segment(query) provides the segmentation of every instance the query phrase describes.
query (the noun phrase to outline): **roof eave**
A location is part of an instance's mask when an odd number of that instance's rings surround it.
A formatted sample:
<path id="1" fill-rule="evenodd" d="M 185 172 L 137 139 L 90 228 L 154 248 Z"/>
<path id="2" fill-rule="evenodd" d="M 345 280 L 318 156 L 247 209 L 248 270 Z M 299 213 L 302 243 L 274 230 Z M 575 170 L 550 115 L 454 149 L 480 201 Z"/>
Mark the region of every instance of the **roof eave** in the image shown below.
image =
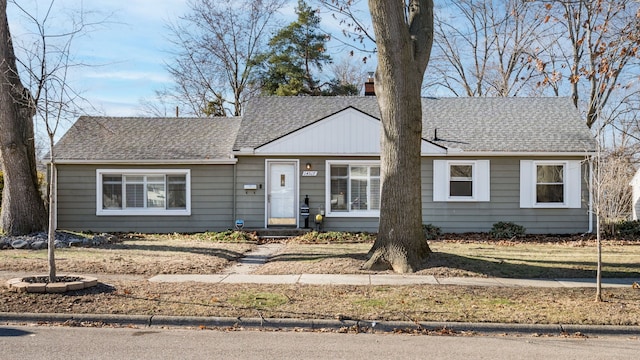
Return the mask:
<path id="1" fill-rule="evenodd" d="M 138 160 L 106 159 L 56 159 L 55 164 L 69 164 L 78 165 L 87 164 L 85 165 L 94 164 L 132 165 L 157 165 L 161 164 L 172 165 L 210 165 L 233 164 L 237 163 L 237 158 L 223 158 L 221 159 L 160 159 Z M 50 164 L 51 160 L 47 160 L 44 164 Z"/>
<path id="2" fill-rule="evenodd" d="M 593 156 L 597 153 L 594 151 L 569 151 L 547 152 L 537 152 L 515 151 L 461 151 L 457 149 L 454 151 L 449 151 L 446 156 L 452 157 L 459 156 L 471 156 L 478 157 L 482 156 L 489 157 L 529 157 L 542 156 L 547 157 L 552 156 L 559 157 L 557 156 L 566 157 L 570 156 L 574 157 L 578 156 L 583 157 L 588 157 Z"/>

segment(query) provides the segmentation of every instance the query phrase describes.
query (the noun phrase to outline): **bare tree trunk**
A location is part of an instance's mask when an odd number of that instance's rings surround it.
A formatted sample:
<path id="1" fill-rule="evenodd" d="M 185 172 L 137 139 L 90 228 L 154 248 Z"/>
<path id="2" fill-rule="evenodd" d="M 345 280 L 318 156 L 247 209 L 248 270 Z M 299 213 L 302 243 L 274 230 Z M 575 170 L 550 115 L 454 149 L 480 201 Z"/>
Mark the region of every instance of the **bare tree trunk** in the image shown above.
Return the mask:
<path id="1" fill-rule="evenodd" d="M 411 0 L 407 15 L 404 1 L 369 0 L 378 53 L 378 62 L 375 78 L 375 89 L 382 119 L 381 150 L 381 167 L 382 179 L 380 221 L 377 239 L 369 253 L 370 259 L 363 265 L 364 269 L 390 268 L 399 273 L 413 272 L 427 259 L 430 251 L 422 229 L 421 164 L 422 103 L 420 94 L 423 76 L 429 59 L 433 37 L 433 2 L 429 0 Z"/>
<path id="2" fill-rule="evenodd" d="M 13 235 L 21 235 L 44 230 L 46 226 L 46 211 L 38 189 L 35 155 L 35 145 L 33 119 L 35 108 L 30 93 L 22 84 L 17 73 L 16 61 L 6 14 L 7 0 L 0 0 L 0 100 L 0 152 L 4 168 L 4 187 L 0 221 L 0 225 L 6 234 Z"/>
<path id="3" fill-rule="evenodd" d="M 49 274 L 50 282 L 56 282 L 57 278 L 56 274 L 55 251 L 55 240 L 57 207 L 57 170 L 54 153 L 54 143 L 53 134 L 49 134 L 50 146 L 50 163 L 49 186 L 49 208 L 48 231 L 48 252 Z"/>
<path id="4" fill-rule="evenodd" d="M 601 216 L 598 211 L 598 215 L 596 217 L 596 227 L 597 249 L 597 263 L 596 286 L 596 295 L 595 302 L 603 302 L 602 293 L 602 251 L 600 221 Z"/>

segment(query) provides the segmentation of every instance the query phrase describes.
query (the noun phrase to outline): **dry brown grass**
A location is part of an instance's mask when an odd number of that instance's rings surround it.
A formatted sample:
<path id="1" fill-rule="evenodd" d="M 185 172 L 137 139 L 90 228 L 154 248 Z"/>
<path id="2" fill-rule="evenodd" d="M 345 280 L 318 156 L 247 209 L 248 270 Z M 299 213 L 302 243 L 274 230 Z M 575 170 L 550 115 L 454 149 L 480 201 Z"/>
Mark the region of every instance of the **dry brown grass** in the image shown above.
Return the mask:
<path id="1" fill-rule="evenodd" d="M 96 274 L 131 274 L 152 276 L 159 274 L 209 274 L 216 273 L 233 263 L 246 252 L 255 248 L 255 244 L 241 243 L 214 242 L 200 239 L 196 236 L 184 235 L 139 235 L 129 236 L 123 241 L 95 248 L 91 247 L 63 248 L 55 250 L 56 267 L 59 272 L 70 272 Z M 21 272 L 28 271 L 42 273 L 48 271 L 47 250 L 5 250 L 0 252 L 0 270 Z"/>
<path id="2" fill-rule="evenodd" d="M 433 252 L 429 260 L 417 274 L 441 277 L 496 277 L 519 278 L 594 278 L 596 267 L 596 251 L 595 242 L 575 240 L 565 241 L 494 241 L 474 238 L 473 240 L 462 238 L 429 242 Z M 340 274 L 363 273 L 373 273 L 360 268 L 372 243 L 309 244 L 291 241 L 266 264 L 256 272 L 260 274 L 323 273 Z M 604 246 L 603 262 L 603 277 L 640 277 L 640 242 L 631 242 L 607 241 Z"/>
<path id="3" fill-rule="evenodd" d="M 606 302 L 594 303 L 594 290 L 582 288 L 495 288 L 431 285 L 407 286 L 327 286 L 291 285 L 152 283 L 145 281 L 117 281 L 81 291 L 64 294 L 18 294 L 4 289 L 0 290 L 0 312 L 129 314 L 241 317 L 338 319 L 342 318 L 374 320 L 492 322 L 540 324 L 587 324 L 640 325 L 640 291 L 632 288 L 604 290 Z"/>
<path id="4" fill-rule="evenodd" d="M 225 243 L 206 241 L 194 236 L 155 236 L 150 235 L 101 248 L 77 248 L 57 251 L 59 272 L 104 273 L 103 283 L 93 288 L 62 294 L 18 294 L 2 288 L 0 292 L 0 312 L 124 314 L 300 318 L 436 321 L 640 325 L 640 290 L 632 288 L 604 289 L 605 302 L 595 303 L 595 289 L 478 287 L 433 285 L 397 286 L 345 286 L 167 283 L 151 283 L 142 279 L 127 279 L 112 274 L 140 274 L 146 277 L 162 273 L 216 273 L 256 245 L 245 243 Z M 495 276 L 504 272 L 545 275 L 592 275 L 594 249 L 591 243 L 538 242 L 531 244 L 462 239 L 450 240 L 430 243 L 435 252 L 430 264 L 419 272 L 445 276 Z M 259 273 L 356 273 L 371 243 L 305 245 L 291 242 Z M 639 277 L 640 245 L 611 242 L 604 247 L 608 274 L 621 274 L 625 277 Z M 0 270 L 46 272 L 46 251 L 28 251 L 0 250 Z"/>

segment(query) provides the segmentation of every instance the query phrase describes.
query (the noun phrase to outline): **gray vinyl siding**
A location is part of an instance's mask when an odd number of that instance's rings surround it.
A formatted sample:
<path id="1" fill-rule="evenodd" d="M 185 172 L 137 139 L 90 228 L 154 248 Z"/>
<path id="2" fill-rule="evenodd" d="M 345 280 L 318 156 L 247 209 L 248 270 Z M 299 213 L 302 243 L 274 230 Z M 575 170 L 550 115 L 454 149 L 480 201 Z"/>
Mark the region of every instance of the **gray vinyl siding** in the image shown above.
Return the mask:
<path id="1" fill-rule="evenodd" d="M 236 184 L 235 188 L 236 198 L 236 219 L 240 219 L 244 220 L 245 228 L 253 229 L 265 227 L 265 196 L 266 192 L 265 179 L 265 162 L 263 158 L 241 157 L 236 165 Z M 244 185 L 258 185 L 257 190 L 244 190 Z"/>
<path id="2" fill-rule="evenodd" d="M 325 190 L 326 160 L 335 159 L 343 160 L 344 158 L 336 157 L 332 158 L 318 157 L 239 157 L 236 174 L 237 178 L 236 192 L 237 198 L 237 218 L 244 220 L 246 228 L 265 228 L 265 193 L 265 160 L 299 160 L 299 200 L 300 204 L 304 203 L 305 196 L 309 196 L 309 206 L 310 210 L 309 227 L 315 228 L 314 216 L 324 209 L 325 199 Z M 376 232 L 378 228 L 378 218 L 348 218 L 324 217 L 323 230 L 340 231 L 359 231 Z M 311 164 L 313 171 L 317 171 L 317 176 L 301 176 L 307 163 Z M 258 185 L 257 191 L 244 191 L 244 184 L 253 184 Z M 304 218 L 299 216 L 299 227 L 304 228 Z M 353 158 L 353 160 L 369 160 L 378 158 Z"/>
<path id="3" fill-rule="evenodd" d="M 58 165 L 58 228 L 77 231 L 116 232 L 126 232 L 130 231 L 156 233 L 218 231 L 232 228 L 235 219 L 244 219 L 246 229 L 265 228 L 265 163 L 266 159 L 299 160 L 299 201 L 301 205 L 308 194 L 310 211 L 309 227 L 315 228 L 314 218 L 325 206 L 325 190 L 326 160 L 346 160 L 340 157 L 266 157 L 240 156 L 234 171 L 234 165 L 144 166 L 92 165 Z M 583 165 L 582 209 L 550 209 L 520 208 L 520 158 L 502 157 L 481 158 L 490 161 L 490 202 L 433 202 L 433 159 L 453 159 L 425 157 L 422 161 L 422 211 L 423 223 L 439 226 L 443 232 L 487 232 L 495 222 L 510 221 L 526 227 L 528 233 L 579 233 L 589 231 L 587 165 Z M 96 216 L 96 171 L 98 169 L 191 169 L 191 216 Z M 354 218 L 324 217 L 324 230 L 378 232 L 379 218 Z M 306 163 L 310 163 L 317 176 L 301 176 Z M 379 160 L 373 157 L 355 157 L 350 160 Z M 245 190 L 244 185 L 257 185 L 257 190 Z M 299 216 L 299 227 L 304 227 L 304 218 Z M 565 157 L 557 160 L 573 160 Z"/>
<path id="4" fill-rule="evenodd" d="M 326 172 L 326 160 L 345 160 L 345 158 L 335 157 L 330 158 L 310 157 L 300 159 L 300 165 L 303 169 L 307 163 L 311 163 L 313 171 L 319 171 L 316 177 L 300 177 L 300 196 L 302 203 L 305 195 L 309 195 L 310 218 L 309 225 L 313 228 L 315 224 L 313 219 L 320 210 L 325 210 L 325 198 L 326 194 L 325 190 Z M 378 232 L 379 219 L 367 217 L 361 218 L 343 218 L 335 217 L 324 217 L 323 224 L 323 229 L 328 231 L 371 232 Z M 350 160 L 380 160 L 377 158 L 363 157 L 357 158 L 350 158 Z"/>
<path id="5" fill-rule="evenodd" d="M 524 158 L 515 158 L 496 157 L 484 159 L 490 159 L 490 202 L 433 202 L 433 158 L 422 158 L 422 182 L 423 223 L 436 225 L 441 228 L 443 232 L 453 233 L 476 232 L 486 232 L 490 230 L 493 224 L 500 221 L 511 222 L 524 226 L 529 234 L 541 233 L 554 234 L 587 232 L 589 228 L 588 205 L 589 198 L 588 185 L 588 165 L 584 164 L 582 168 L 582 208 L 574 209 L 552 209 L 520 208 L 520 161 Z M 543 158 L 543 160 L 574 160 L 580 158 Z M 475 160 L 471 158 L 466 160 Z"/>
<path id="6" fill-rule="evenodd" d="M 426 157 L 422 159 L 422 183 L 423 223 L 439 226 L 444 233 L 488 232 L 494 223 L 501 221 L 509 221 L 524 226 L 528 233 L 549 233 L 553 234 L 585 232 L 589 230 L 588 211 L 588 199 L 587 164 L 583 165 L 582 196 L 582 209 L 548 209 L 520 208 L 520 158 L 501 157 L 481 158 L 490 161 L 490 202 L 433 202 L 433 159 L 451 159 Z M 238 218 L 245 220 L 245 225 L 250 228 L 261 228 L 265 226 L 265 205 L 264 201 L 265 159 L 297 160 L 293 157 L 240 157 L 237 167 L 238 182 L 236 189 L 238 209 Z M 309 226 L 314 228 L 314 215 L 324 209 L 326 161 L 334 159 L 345 160 L 345 158 L 303 157 L 299 159 L 301 175 L 306 163 L 311 163 L 313 171 L 317 171 L 317 177 L 299 177 L 299 190 L 300 204 L 304 201 L 305 194 L 309 196 L 310 216 Z M 324 230 L 341 231 L 357 231 L 378 232 L 379 218 L 354 218 L 324 217 Z M 243 184 L 252 184 L 263 185 L 256 191 L 243 191 Z M 547 158 L 543 160 L 571 160 L 579 158 Z M 350 160 L 378 160 L 371 157 L 361 157 Z M 456 160 L 477 160 L 478 158 L 456 158 Z M 299 224 L 304 228 L 304 221 L 301 216 Z"/>
<path id="7" fill-rule="evenodd" d="M 228 229 L 233 226 L 233 199 L 232 195 L 233 181 L 233 165 L 181 165 L 135 166 L 107 165 L 58 165 L 58 210 L 57 223 L 59 229 L 79 231 L 110 232 L 133 232 L 156 233 L 217 231 Z M 96 169 L 191 169 L 191 216 L 96 216 Z"/>

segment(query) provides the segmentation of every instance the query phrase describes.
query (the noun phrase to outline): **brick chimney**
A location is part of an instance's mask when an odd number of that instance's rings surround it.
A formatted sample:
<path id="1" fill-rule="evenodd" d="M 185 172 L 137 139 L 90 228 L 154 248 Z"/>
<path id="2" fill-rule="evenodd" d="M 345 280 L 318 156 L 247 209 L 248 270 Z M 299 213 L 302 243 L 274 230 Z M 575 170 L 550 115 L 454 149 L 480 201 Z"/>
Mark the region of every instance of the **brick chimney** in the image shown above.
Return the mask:
<path id="1" fill-rule="evenodd" d="M 364 95 L 367 96 L 375 96 L 374 79 L 374 72 L 368 72 L 368 77 L 366 82 L 365 83 L 365 88 Z"/>

